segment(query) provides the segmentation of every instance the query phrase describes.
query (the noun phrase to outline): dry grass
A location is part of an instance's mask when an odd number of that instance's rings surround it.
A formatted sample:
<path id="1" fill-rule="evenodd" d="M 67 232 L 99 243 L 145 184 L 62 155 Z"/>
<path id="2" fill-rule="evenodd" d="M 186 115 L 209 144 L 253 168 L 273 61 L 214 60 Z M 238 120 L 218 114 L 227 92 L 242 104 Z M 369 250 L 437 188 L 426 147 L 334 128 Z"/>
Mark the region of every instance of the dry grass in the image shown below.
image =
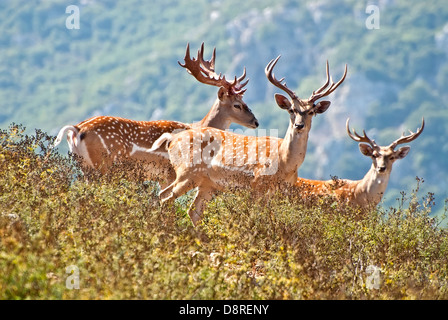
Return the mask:
<path id="1" fill-rule="evenodd" d="M 419 182 L 408 198 L 404 192 L 397 208 L 372 210 L 360 218 L 354 209 L 340 206 L 328 199 L 316 199 L 312 205 L 304 203 L 297 197 L 278 194 L 267 199 L 254 198 L 249 192 L 222 193 L 209 204 L 203 224 L 194 229 L 185 213 L 190 197 L 181 198 L 172 209 L 161 213 L 155 185 L 142 181 L 138 169 L 131 174 L 128 166 L 117 166 L 113 174 L 102 176 L 81 172 L 73 159 L 60 156 L 47 147 L 53 138 L 39 131 L 34 136 L 24 136 L 19 125 L 0 132 L 0 236 L 0 299 L 448 299 L 448 232 L 439 226 L 440 221 L 430 216 L 432 195 L 418 199 Z M 79 289 L 67 289 L 67 266 L 75 266 L 79 271 Z M 378 289 L 372 288 L 370 280 L 374 278 L 368 266 L 374 266 L 382 270 L 377 274 Z"/>

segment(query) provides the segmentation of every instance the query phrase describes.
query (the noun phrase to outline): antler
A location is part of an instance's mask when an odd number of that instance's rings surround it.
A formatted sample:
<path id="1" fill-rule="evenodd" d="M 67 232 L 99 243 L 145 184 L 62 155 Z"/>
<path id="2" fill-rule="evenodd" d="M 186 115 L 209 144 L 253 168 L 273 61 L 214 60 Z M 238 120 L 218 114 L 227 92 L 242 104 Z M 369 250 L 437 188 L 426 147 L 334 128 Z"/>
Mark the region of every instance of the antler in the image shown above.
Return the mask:
<path id="1" fill-rule="evenodd" d="M 244 88 L 246 86 L 249 81 L 249 79 L 248 79 L 243 83 L 240 82 L 246 77 L 246 69 L 244 66 L 243 73 L 238 79 L 235 75 L 235 78 L 233 82 L 231 83 L 231 87 L 234 94 L 244 94 L 244 92 L 248 89 L 241 89 Z"/>
<path id="2" fill-rule="evenodd" d="M 349 123 L 349 118 L 348 118 L 346 123 L 346 127 L 348 135 L 354 140 L 358 142 L 362 142 L 370 144 L 372 147 L 376 147 L 377 145 L 375 141 L 367 137 L 365 130 L 363 130 L 363 136 L 359 136 L 353 128 L 353 135 L 351 131 L 350 132 Z"/>
<path id="3" fill-rule="evenodd" d="M 327 59 L 326 66 L 326 71 L 327 79 L 325 84 L 317 90 L 313 92 L 309 99 L 307 99 L 311 102 L 314 102 L 321 98 L 326 96 L 332 93 L 345 79 L 347 72 L 347 65 L 346 63 L 344 73 L 341 79 L 336 83 L 334 83 L 330 76 L 329 71 L 329 64 Z M 328 86 L 330 82 L 331 80 L 331 84 L 329 88 Z"/>
<path id="4" fill-rule="evenodd" d="M 201 47 L 198 51 L 197 59 L 193 58 L 190 58 L 190 50 L 188 42 L 183 65 L 178 61 L 179 65 L 187 69 L 187 72 L 195 77 L 199 82 L 210 85 L 226 88 L 230 94 L 243 94 L 247 90 L 242 88 L 247 84 L 249 80 L 243 83 L 240 82 L 246 77 L 246 69 L 244 68 L 243 74 L 238 78 L 235 76 L 234 82 L 230 82 L 226 80 L 225 76 L 219 75 L 215 72 L 215 68 L 216 48 L 214 48 L 211 60 L 204 60 L 203 55 L 204 47 L 204 43 L 202 43 Z"/>
<path id="5" fill-rule="evenodd" d="M 297 97 L 295 93 L 286 86 L 286 81 L 283 85 L 284 77 L 279 80 L 276 79 L 274 74 L 273 73 L 273 69 L 277 62 L 281 56 L 280 54 L 276 59 L 271 60 L 268 64 L 265 69 L 265 72 L 266 76 L 271 83 L 275 86 L 286 92 L 292 99 L 297 99 Z"/>
<path id="6" fill-rule="evenodd" d="M 424 128 L 425 122 L 424 123 L 424 118 L 422 118 L 422 124 L 420 128 L 414 133 L 413 132 L 409 130 L 410 134 L 410 135 L 405 136 L 403 131 L 403 133 L 402 136 L 393 142 L 391 143 L 389 147 L 393 149 L 399 144 L 408 143 L 416 139 L 422 132 Z"/>

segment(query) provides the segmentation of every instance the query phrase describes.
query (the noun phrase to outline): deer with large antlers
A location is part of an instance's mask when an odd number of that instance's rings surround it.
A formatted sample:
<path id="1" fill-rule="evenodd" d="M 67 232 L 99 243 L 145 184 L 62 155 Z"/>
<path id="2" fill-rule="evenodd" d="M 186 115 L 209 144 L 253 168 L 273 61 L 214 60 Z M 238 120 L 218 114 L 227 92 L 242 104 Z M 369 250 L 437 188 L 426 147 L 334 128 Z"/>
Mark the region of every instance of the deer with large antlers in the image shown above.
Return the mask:
<path id="1" fill-rule="evenodd" d="M 371 157 L 372 163 L 370 169 L 362 179 L 356 181 L 344 179 L 322 181 L 298 178 L 296 182 L 296 185 L 304 198 L 312 195 L 316 196 L 329 195 L 335 196 L 339 201 L 347 203 L 353 206 L 366 207 L 378 205 L 384 194 L 388 184 L 393 164 L 396 160 L 403 159 L 410 151 L 410 146 L 401 147 L 397 150 L 394 150 L 398 145 L 411 142 L 419 137 L 424 128 L 424 118 L 420 128 L 414 133 L 410 130 L 410 135 L 403 135 L 388 146 L 380 146 L 366 135 L 365 130 L 362 137 L 353 129 L 353 134 L 349 127 L 349 119 L 347 119 L 346 126 L 347 132 L 350 138 L 359 143 L 359 149 L 363 155 Z"/>
<path id="2" fill-rule="evenodd" d="M 62 128 L 55 141 L 54 146 L 58 145 L 66 133 L 70 151 L 82 158 L 83 164 L 100 170 L 104 174 L 115 161 L 128 160 L 138 160 L 143 162 L 148 173 L 148 178 L 158 180 L 163 186 L 168 185 L 174 180 L 175 174 L 169 162 L 167 151 L 149 153 L 145 152 L 163 133 L 180 131 L 196 127 L 213 127 L 224 130 L 229 128 L 231 123 L 236 123 L 251 128 L 258 128 L 258 121 L 243 100 L 244 88 L 248 81 L 242 82 L 246 75 L 245 67 L 242 76 L 231 81 L 226 80 L 225 76 L 215 74 L 215 66 L 216 48 L 214 49 L 211 60 L 204 60 L 203 56 L 204 50 L 204 42 L 198 52 L 197 59 L 190 57 L 189 43 L 187 45 L 184 64 L 178 63 L 183 67 L 200 82 L 206 84 L 218 87 L 218 97 L 210 110 L 204 118 L 198 122 L 193 124 L 162 120 L 158 121 L 138 121 L 108 116 L 99 116 L 90 118 L 75 125 L 69 125 Z"/>
<path id="3" fill-rule="evenodd" d="M 295 184 L 297 177 L 297 171 L 304 160 L 307 147 L 308 135 L 311 128 L 312 117 L 317 114 L 325 112 L 330 105 L 329 101 L 317 101 L 333 92 L 345 79 L 347 71 L 347 65 L 341 79 L 336 83 L 330 81 L 328 61 L 326 67 L 327 82 L 311 95 L 309 99 L 301 99 L 283 83 L 283 79 L 277 80 L 272 72 L 280 56 L 268 64 L 265 70 L 266 76 L 271 83 L 288 94 L 292 101 L 280 94 L 275 94 L 275 99 L 279 107 L 287 111 L 290 116 L 290 122 L 284 138 L 246 136 L 211 128 L 200 128 L 187 130 L 176 134 L 164 134 L 155 143 L 152 150 L 158 149 L 160 145 L 167 143 L 170 160 L 176 172 L 176 180 L 169 186 L 161 191 L 160 196 L 162 203 L 170 202 L 191 189 L 198 187 L 198 192 L 188 212 L 192 221 L 195 226 L 200 222 L 206 201 L 210 200 L 217 191 L 227 187 L 237 187 L 261 189 L 270 188 L 279 183 Z"/>

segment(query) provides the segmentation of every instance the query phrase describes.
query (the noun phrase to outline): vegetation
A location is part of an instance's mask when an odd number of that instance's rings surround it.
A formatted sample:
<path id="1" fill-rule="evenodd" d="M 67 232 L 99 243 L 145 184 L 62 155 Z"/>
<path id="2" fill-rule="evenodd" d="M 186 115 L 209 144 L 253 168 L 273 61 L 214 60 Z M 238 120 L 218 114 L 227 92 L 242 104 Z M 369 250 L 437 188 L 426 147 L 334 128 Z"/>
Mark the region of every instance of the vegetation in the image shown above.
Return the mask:
<path id="1" fill-rule="evenodd" d="M 440 227 L 441 219 L 430 216 L 433 199 L 432 193 L 421 198 L 419 180 L 410 196 L 403 193 L 396 209 L 379 208 L 362 215 L 354 209 L 337 205 L 330 199 L 316 199 L 316 203 L 304 204 L 298 197 L 279 194 L 267 199 L 256 198 L 249 192 L 222 193 L 209 204 L 203 224 L 194 229 L 185 213 L 190 197 L 181 198 L 173 209 L 161 212 L 156 194 L 156 186 L 141 179 L 141 172 L 118 166 L 112 175 L 99 176 L 92 172 L 81 173 L 75 159 L 63 157 L 48 147 L 53 138 L 39 130 L 31 135 L 25 134 L 23 126 L 13 125 L 0 133 L 0 219 L 0 299 L 448 299 L 448 243 L 447 230 Z M 67 289 L 68 270 L 71 265 L 79 269 L 79 289 Z M 376 288 L 372 287 L 370 266 L 381 269 Z"/>

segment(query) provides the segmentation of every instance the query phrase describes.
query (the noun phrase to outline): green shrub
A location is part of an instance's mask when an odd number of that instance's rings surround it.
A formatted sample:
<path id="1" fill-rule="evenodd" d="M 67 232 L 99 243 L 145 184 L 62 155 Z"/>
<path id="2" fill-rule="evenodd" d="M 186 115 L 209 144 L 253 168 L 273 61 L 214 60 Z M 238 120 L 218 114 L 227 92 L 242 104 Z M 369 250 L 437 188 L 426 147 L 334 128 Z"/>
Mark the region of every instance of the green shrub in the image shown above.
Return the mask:
<path id="1" fill-rule="evenodd" d="M 24 136 L 22 127 L 14 125 L 0 133 L 0 234 L 0 299 L 448 299 L 448 239 L 446 230 L 440 227 L 440 220 L 430 216 L 433 199 L 431 193 L 419 200 L 420 179 L 409 197 L 404 192 L 396 208 L 379 208 L 363 214 L 354 209 L 336 204 L 330 199 L 317 199 L 311 204 L 304 204 L 293 190 L 289 196 L 279 193 L 259 199 L 247 191 L 222 193 L 209 203 L 202 225 L 193 229 L 186 212 L 191 196 L 181 198 L 172 209 L 160 211 L 156 185 L 143 181 L 139 169 L 118 165 L 111 173 L 103 176 L 90 172 L 82 173 L 73 157 L 60 156 L 48 147 L 53 138 L 38 130 L 34 136 Z M 65 285 L 69 275 L 65 269 L 75 265 L 79 271 L 79 289 L 70 289 Z M 377 288 L 371 286 L 372 268 L 379 268 Z"/>

